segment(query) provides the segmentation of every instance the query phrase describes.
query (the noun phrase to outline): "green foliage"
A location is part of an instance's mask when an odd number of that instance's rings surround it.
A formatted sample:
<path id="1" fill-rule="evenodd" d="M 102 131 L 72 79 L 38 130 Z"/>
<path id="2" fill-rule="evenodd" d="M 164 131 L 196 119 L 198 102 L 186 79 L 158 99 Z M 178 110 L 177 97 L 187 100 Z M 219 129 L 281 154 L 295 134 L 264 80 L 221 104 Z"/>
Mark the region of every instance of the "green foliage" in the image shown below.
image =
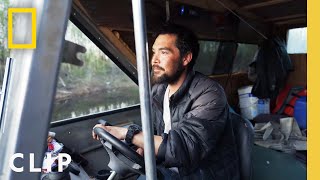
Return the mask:
<path id="1" fill-rule="evenodd" d="M 7 10 L 9 6 L 9 0 L 1 0 L 0 5 L 0 82 L 2 85 L 2 79 L 4 72 L 4 66 L 6 57 L 10 56 L 9 55 L 9 51 L 7 47 Z"/>

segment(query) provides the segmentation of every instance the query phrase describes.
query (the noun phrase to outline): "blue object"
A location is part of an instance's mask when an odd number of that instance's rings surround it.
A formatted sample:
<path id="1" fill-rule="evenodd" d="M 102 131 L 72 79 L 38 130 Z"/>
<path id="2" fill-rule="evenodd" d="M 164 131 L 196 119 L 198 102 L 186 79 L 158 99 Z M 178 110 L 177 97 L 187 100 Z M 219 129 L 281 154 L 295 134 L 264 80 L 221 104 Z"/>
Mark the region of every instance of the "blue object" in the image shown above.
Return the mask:
<path id="1" fill-rule="evenodd" d="M 258 114 L 264 114 L 264 103 L 263 99 L 259 99 L 258 102 L 257 106 L 258 110 Z"/>
<path id="2" fill-rule="evenodd" d="M 296 102 L 294 106 L 294 116 L 301 130 L 302 129 L 307 129 L 307 97 L 305 96 L 301 96 Z"/>
<path id="3" fill-rule="evenodd" d="M 183 15 L 185 11 L 185 8 L 182 4 L 180 11 L 180 15 Z"/>

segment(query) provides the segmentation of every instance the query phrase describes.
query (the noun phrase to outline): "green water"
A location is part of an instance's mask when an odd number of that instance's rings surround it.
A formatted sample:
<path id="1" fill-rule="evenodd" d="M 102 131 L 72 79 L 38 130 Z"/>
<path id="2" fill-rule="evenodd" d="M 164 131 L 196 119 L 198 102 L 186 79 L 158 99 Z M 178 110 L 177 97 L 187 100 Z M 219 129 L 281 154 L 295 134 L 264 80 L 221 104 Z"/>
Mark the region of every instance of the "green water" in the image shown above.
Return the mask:
<path id="1" fill-rule="evenodd" d="M 85 115 L 102 112 L 126 107 L 134 105 L 139 104 L 139 95 L 137 89 L 125 89 L 123 90 L 116 89 L 109 91 L 102 91 L 98 93 L 93 94 L 89 94 L 79 97 L 74 97 L 70 99 L 58 102 L 55 103 L 52 117 L 52 121 L 62 120 L 62 119 L 78 117 Z"/>

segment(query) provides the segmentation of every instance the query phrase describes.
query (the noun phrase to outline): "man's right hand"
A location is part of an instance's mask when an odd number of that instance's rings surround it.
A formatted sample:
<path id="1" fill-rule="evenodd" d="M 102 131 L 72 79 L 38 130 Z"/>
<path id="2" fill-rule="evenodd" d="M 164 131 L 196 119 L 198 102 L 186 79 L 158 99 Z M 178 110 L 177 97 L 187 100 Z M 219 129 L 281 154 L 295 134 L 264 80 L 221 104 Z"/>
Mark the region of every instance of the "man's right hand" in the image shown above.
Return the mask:
<path id="1" fill-rule="evenodd" d="M 94 126 L 93 129 L 97 127 L 99 127 L 105 130 L 112 135 L 118 139 L 121 140 L 125 139 L 127 132 L 127 128 L 112 126 L 106 126 L 99 124 L 98 124 Z M 98 138 L 97 133 L 96 135 L 92 129 L 92 135 L 93 139 L 99 140 L 99 136 Z"/>
<path id="2" fill-rule="evenodd" d="M 119 139 L 120 140 L 124 140 L 128 131 L 127 128 L 112 126 L 106 126 L 99 124 L 98 124 L 93 127 L 99 127 L 104 129 L 112 135 Z M 143 156 L 144 152 L 143 148 L 141 147 L 144 147 L 143 138 L 143 132 L 136 134 L 131 142 L 139 148 L 135 151 L 139 154 Z M 155 136 L 154 137 L 155 149 L 155 153 L 157 156 L 160 145 L 162 142 L 162 137 L 157 135 Z M 92 135 L 93 139 L 99 140 L 98 136 L 95 134 L 93 130 L 92 131 Z"/>

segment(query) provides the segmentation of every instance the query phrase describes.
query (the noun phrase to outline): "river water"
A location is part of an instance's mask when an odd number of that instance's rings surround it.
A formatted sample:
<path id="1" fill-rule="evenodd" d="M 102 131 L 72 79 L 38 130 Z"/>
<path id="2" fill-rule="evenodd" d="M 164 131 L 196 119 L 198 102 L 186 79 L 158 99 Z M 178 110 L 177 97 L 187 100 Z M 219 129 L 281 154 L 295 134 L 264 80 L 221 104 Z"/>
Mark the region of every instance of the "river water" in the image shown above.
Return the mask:
<path id="1" fill-rule="evenodd" d="M 116 89 L 118 90 L 107 91 L 103 91 L 98 93 L 85 95 L 80 97 L 74 97 L 63 101 L 55 102 L 54 107 L 52 118 L 52 121 L 62 120 L 62 119 L 78 117 L 85 115 L 107 111 L 116 109 L 123 108 L 134 105 L 139 104 L 139 96 L 138 91 L 132 89 L 128 89 L 122 90 Z"/>

